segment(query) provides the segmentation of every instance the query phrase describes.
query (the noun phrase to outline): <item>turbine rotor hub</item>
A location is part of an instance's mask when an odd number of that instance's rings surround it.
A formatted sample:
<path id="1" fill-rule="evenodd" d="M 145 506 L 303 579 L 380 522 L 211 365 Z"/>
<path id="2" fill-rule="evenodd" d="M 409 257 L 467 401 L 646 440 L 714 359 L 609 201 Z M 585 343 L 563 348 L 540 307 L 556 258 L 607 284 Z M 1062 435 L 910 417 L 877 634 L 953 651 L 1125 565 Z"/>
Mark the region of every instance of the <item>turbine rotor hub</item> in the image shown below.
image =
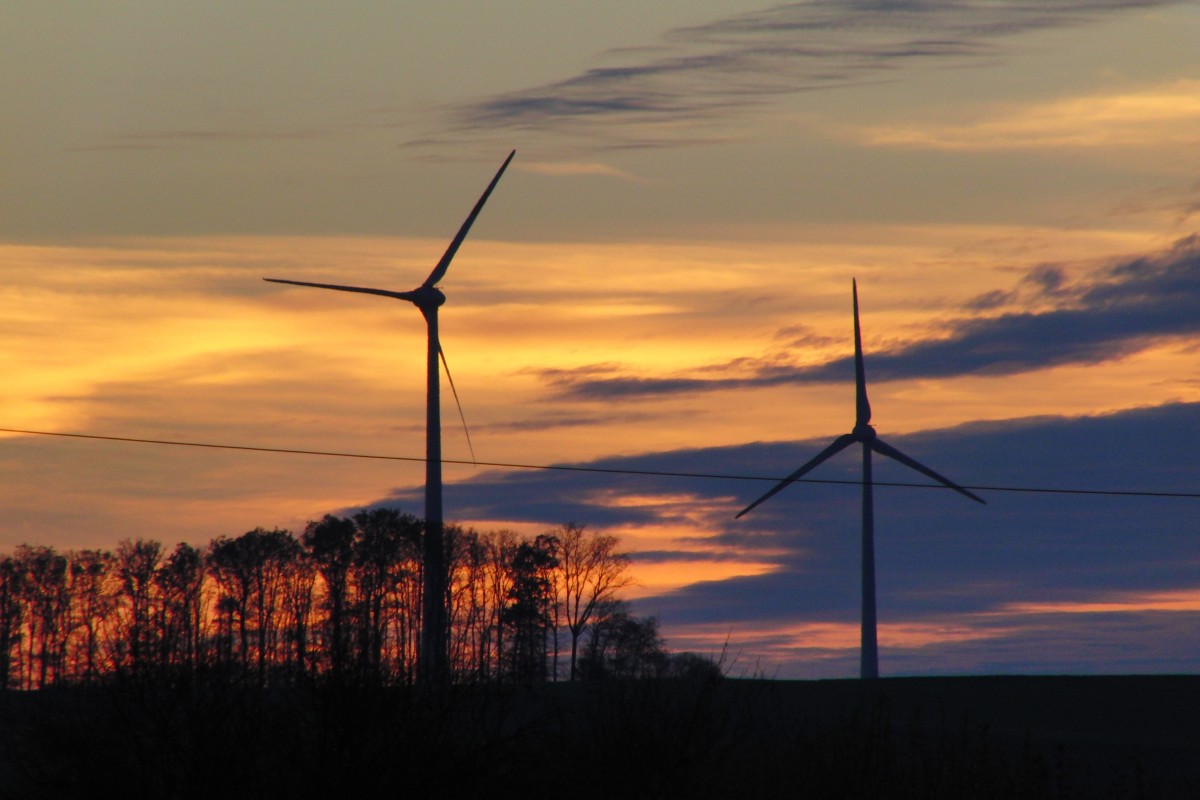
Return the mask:
<path id="1" fill-rule="evenodd" d="M 869 441 L 874 440 L 877 436 L 876 430 L 873 426 L 864 423 L 856 425 L 852 432 L 854 436 L 861 441 Z"/>
<path id="2" fill-rule="evenodd" d="M 410 300 L 419 308 L 423 310 L 431 310 L 441 306 L 446 302 L 446 297 L 440 290 L 432 286 L 427 286 L 423 285 L 410 293 Z"/>

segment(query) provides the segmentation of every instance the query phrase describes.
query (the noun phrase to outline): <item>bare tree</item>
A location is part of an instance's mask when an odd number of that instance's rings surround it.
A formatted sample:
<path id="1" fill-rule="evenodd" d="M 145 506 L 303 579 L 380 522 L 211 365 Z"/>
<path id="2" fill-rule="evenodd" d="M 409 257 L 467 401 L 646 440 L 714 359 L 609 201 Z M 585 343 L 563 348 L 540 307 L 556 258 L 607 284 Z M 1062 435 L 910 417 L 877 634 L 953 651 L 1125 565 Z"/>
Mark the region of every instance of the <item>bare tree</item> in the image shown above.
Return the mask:
<path id="1" fill-rule="evenodd" d="M 235 619 L 238 615 L 241 607 L 236 597 L 223 590 L 219 595 L 215 604 L 216 642 L 216 651 L 217 662 L 224 668 L 231 668 L 234 660 L 234 633 Z"/>
<path id="2" fill-rule="evenodd" d="M 267 677 L 267 667 L 275 663 L 278 650 L 284 584 L 289 565 L 294 562 L 301 552 L 300 546 L 288 530 L 256 528 L 239 538 L 245 542 L 245 552 L 254 574 L 254 583 L 256 588 L 254 605 L 256 634 L 258 678 L 260 685 L 265 685 Z"/>
<path id="3" fill-rule="evenodd" d="M 309 631 L 312 621 L 315 598 L 316 568 L 306 553 L 298 553 L 286 567 L 283 599 L 285 636 L 288 646 L 285 659 L 293 670 L 302 675 L 308 673 L 310 660 L 309 643 Z"/>
<path id="4" fill-rule="evenodd" d="M 142 676 L 151 668 L 194 670 L 214 662 L 265 685 L 270 676 L 325 671 L 339 677 L 354 665 L 370 680 L 411 682 L 416 679 L 422 626 L 423 523 L 414 517 L 391 510 L 374 510 L 347 519 L 330 516 L 309 525 L 300 543 L 288 531 L 257 528 L 235 538 L 219 536 L 204 551 L 182 542 L 167 555 L 158 541 L 126 538 L 114 551 L 84 550 L 61 555 L 52 548 L 22 545 L 13 556 L 0 555 L 0 687 L 40 688 L 59 681 L 94 680 L 113 670 L 129 669 Z M 448 665 L 456 679 L 558 679 L 560 644 L 571 634 L 571 678 L 576 677 L 582 644 L 618 588 L 627 585 L 627 557 L 616 552 L 616 539 L 587 533 L 582 526 L 566 525 L 529 540 L 510 531 L 484 532 L 446 526 Z"/>
<path id="5" fill-rule="evenodd" d="M 349 519 L 327 515 L 321 520 L 308 523 L 301 542 L 323 580 L 325 592 L 326 621 L 325 644 L 333 677 L 342 677 L 346 665 L 347 645 L 347 609 L 350 589 L 349 575 L 354 559 L 354 542 L 357 531 L 354 522 Z"/>
<path id="6" fill-rule="evenodd" d="M 74 626 L 82 632 L 82 642 L 78 643 L 76 659 L 76 674 L 80 668 L 80 660 L 84 679 L 91 680 L 97 678 L 101 671 L 99 662 L 101 639 L 105 629 L 112 621 L 112 615 L 116 602 L 110 583 L 114 559 L 112 552 L 96 550 L 83 550 L 70 555 L 70 589 L 74 611 Z"/>
<path id="7" fill-rule="evenodd" d="M 498 676 L 503 672 L 503 661 L 505 649 L 505 627 L 502 623 L 502 615 L 512 589 L 512 574 L 511 565 L 517 549 L 517 533 L 508 529 L 495 532 L 485 537 L 484 544 L 488 568 L 485 573 L 488 583 L 485 596 L 488 617 L 482 628 L 480 639 L 481 660 L 486 665 L 483 677 L 488 677 L 488 673 Z"/>
<path id="8" fill-rule="evenodd" d="M 218 601 L 218 608 L 225 628 L 226 648 L 226 658 L 232 658 L 232 629 L 235 616 L 238 624 L 239 657 L 243 672 L 248 672 L 250 655 L 249 640 L 249 609 L 252 597 L 256 589 L 257 572 L 246 551 L 246 543 L 243 537 L 232 539 L 221 535 L 210 543 L 207 559 L 209 570 L 220 587 L 222 594 Z"/>
<path id="9" fill-rule="evenodd" d="M 628 556 L 617 551 L 618 541 L 616 537 L 586 532 L 583 525 L 567 523 L 554 533 L 559 542 L 558 557 L 559 591 L 563 617 L 571 638 L 570 667 L 570 679 L 575 680 L 577 674 L 578 652 L 580 639 L 601 605 L 615 598 L 617 592 L 633 581 L 627 572 L 630 561 Z"/>
<path id="10" fill-rule="evenodd" d="M 156 596 L 154 579 L 162 553 L 161 543 L 152 540 L 138 539 L 134 541 L 127 539 L 120 542 L 117 547 L 115 570 L 119 583 L 119 596 L 127 610 L 126 622 L 125 651 L 128 655 L 130 667 L 135 671 L 143 669 L 153 649 L 151 640 L 153 635 L 152 606 Z"/>
<path id="11" fill-rule="evenodd" d="M 480 645 L 489 640 L 484 630 L 490 623 L 487 588 L 488 584 L 487 574 L 489 563 L 487 548 L 482 537 L 474 529 L 458 532 L 453 541 L 450 576 L 452 600 L 449 608 L 452 636 L 450 644 L 451 664 L 460 675 L 481 678 L 488 673 L 487 656 Z"/>
<path id="12" fill-rule="evenodd" d="M 26 610 L 25 593 L 26 571 L 22 562 L 18 559 L 11 556 L 5 556 L 0 561 L 0 690 L 5 690 L 14 685 L 13 667 L 17 666 L 16 684 L 20 684 L 20 647 Z M 14 649 L 16 649 L 16 664 L 14 664 Z"/>
<path id="13" fill-rule="evenodd" d="M 163 666 L 194 668 L 198 667 L 201 626 L 203 620 L 202 609 L 203 588 L 205 573 L 203 552 L 187 543 L 179 543 L 157 572 L 155 578 L 161 594 L 160 616 L 161 654 Z"/>
<path id="14" fill-rule="evenodd" d="M 26 600 L 29 611 L 29 664 L 38 663 L 37 687 L 44 687 L 50 679 L 59 679 L 69 633 L 70 596 L 67 578 L 68 559 L 50 547 L 42 546 L 31 547 L 23 545 L 17 550 L 17 558 L 24 563 Z"/>
<path id="15" fill-rule="evenodd" d="M 382 677 L 387 621 L 386 606 L 389 597 L 394 596 L 393 590 L 411 571 L 411 565 L 419 558 L 422 524 L 416 517 L 386 508 L 356 513 L 353 518 L 356 530 L 353 546 L 353 566 L 351 577 L 357 595 L 358 645 L 359 658 L 363 668 L 375 677 Z"/>

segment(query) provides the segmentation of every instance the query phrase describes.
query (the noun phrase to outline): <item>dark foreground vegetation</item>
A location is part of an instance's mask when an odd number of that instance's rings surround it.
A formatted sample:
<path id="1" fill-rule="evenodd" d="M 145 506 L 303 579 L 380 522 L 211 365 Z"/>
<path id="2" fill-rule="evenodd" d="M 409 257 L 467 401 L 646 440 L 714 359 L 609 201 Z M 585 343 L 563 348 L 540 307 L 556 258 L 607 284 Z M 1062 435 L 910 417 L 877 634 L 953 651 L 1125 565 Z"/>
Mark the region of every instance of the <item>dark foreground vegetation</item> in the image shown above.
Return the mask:
<path id="1" fill-rule="evenodd" d="M 424 523 L 413 516 L 384 508 L 310 522 L 299 538 L 286 530 L 257 528 L 236 537 L 219 536 L 203 548 L 180 542 L 170 553 L 155 539 L 123 540 L 114 551 L 91 549 L 61 553 L 49 546 L 21 545 L 12 555 L 0 554 L 0 690 L 89 684 L 118 678 L 203 673 L 266 687 L 317 682 L 402 685 L 415 683 L 424 629 Z M 444 629 L 437 631 L 451 681 L 464 683 L 549 681 L 610 674 L 632 676 L 659 675 L 670 665 L 653 620 L 632 617 L 618 593 L 629 584 L 629 557 L 617 550 L 617 539 L 569 523 L 540 535 L 522 537 L 509 530 L 481 532 L 452 525 L 444 528 Z"/>
<path id="2" fill-rule="evenodd" d="M 795 682 L 730 679 L 707 657 L 668 653 L 653 618 L 636 619 L 620 599 L 629 561 L 612 538 L 569 524 L 535 537 L 448 528 L 445 638 L 449 668 L 445 681 L 419 685 L 414 676 L 421 646 L 423 525 L 415 517 L 381 509 L 311 522 L 301 536 L 262 528 L 167 552 L 156 540 L 123 540 L 114 551 L 69 551 L 26 545 L 0 558 L 0 798 L 306 798 L 310 797 L 545 798 L 1200 798 L 1200 677 L 1004 677 Z"/>
<path id="3" fill-rule="evenodd" d="M 7 693 L 0 704 L 0 791 L 6 797 L 251 798 L 300 797 L 736 798 L 740 797 L 893 798 L 1171 798 L 1200 797 L 1200 678 L 1192 676 L 939 678 L 801 682 L 733 680 L 698 662 L 673 677 L 511 685 L 462 684 L 437 692 L 401 686 L 312 682 L 264 688 L 214 673 L 191 673 L 181 680 L 121 681 Z"/>

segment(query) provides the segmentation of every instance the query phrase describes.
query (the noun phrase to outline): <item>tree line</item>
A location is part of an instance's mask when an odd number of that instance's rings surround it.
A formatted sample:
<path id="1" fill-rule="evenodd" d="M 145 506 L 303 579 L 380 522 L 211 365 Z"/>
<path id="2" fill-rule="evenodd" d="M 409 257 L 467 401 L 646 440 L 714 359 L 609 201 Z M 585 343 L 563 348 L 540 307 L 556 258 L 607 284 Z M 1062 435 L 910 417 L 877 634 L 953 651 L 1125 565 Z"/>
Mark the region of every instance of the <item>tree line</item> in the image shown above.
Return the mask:
<path id="1" fill-rule="evenodd" d="M 55 684 L 90 682 L 116 675 L 141 676 L 220 670 L 261 685 L 308 677 L 410 684 L 415 680 L 421 639 L 423 522 L 391 508 L 311 521 L 299 537 L 286 530 L 257 528 L 235 537 L 219 536 L 203 548 L 182 542 L 170 551 L 151 539 L 122 540 L 114 550 L 86 549 L 60 553 L 52 547 L 24 545 L 0 559 L 0 688 L 35 689 Z M 447 649 L 452 680 L 532 682 L 611 675 L 633 677 L 663 674 L 685 662 L 668 657 L 653 618 L 634 618 L 618 594 L 630 584 L 629 557 L 618 550 L 618 539 L 569 523 L 540 535 L 526 538 L 508 530 L 480 532 L 451 525 L 445 527 Z"/>

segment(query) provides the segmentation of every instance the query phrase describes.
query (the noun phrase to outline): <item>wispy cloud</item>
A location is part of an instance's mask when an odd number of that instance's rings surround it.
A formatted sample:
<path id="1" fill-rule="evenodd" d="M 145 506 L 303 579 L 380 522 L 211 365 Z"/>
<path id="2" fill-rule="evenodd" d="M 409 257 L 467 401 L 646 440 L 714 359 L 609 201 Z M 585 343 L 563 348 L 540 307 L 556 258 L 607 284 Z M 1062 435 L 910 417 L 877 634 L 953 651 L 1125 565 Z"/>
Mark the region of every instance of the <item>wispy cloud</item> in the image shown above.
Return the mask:
<path id="1" fill-rule="evenodd" d="M 868 145 L 948 150 L 995 150 L 1063 148 L 1161 147 L 1167 144 L 1196 144 L 1200 139 L 1196 131 L 1200 118 L 1200 80 L 1180 80 L 1169 85 L 1150 88 L 1143 91 L 1069 98 L 1050 103 L 998 109 L 979 121 L 955 124 L 935 123 L 876 126 L 853 132 Z"/>
<path id="2" fill-rule="evenodd" d="M 524 163 L 520 168 L 523 170 L 553 177 L 596 176 L 616 178 L 622 180 L 640 183 L 648 182 L 647 180 L 611 166 L 595 162 L 577 162 L 573 161 L 551 162 L 543 162 Z"/>
<path id="3" fill-rule="evenodd" d="M 614 62 L 551 83 L 485 98 L 453 111 L 450 135 L 489 134 L 496 131 L 551 132 L 573 136 L 588 149 L 673 146 L 729 136 L 716 122 L 752 111 L 783 95 L 891 78 L 896 67 L 913 63 L 976 64 L 1004 53 L 997 40 L 1034 29 L 1075 25 L 1122 10 L 1168 4 L 1171 0 L 1110 0 L 1102 3 L 1077 0 L 1002 3 L 968 0 L 818 0 L 771 7 L 665 33 L 654 46 L 607 52 L 604 57 Z"/>
<path id="4" fill-rule="evenodd" d="M 1045 264 L 1030 271 L 1013 291 L 992 291 L 970 300 L 963 310 L 978 314 L 1024 303 L 1038 310 L 1013 310 L 988 316 L 972 316 L 946 322 L 936 337 L 868 356 L 868 372 L 873 381 L 977 375 L 1013 374 L 1061 365 L 1095 363 L 1130 355 L 1165 337 L 1200 333 L 1200 234 L 1181 239 L 1166 252 L 1119 260 L 1093 277 L 1071 285 L 1061 265 Z M 675 376 L 649 377 L 623 372 L 619 364 L 607 364 L 544 372 L 542 378 L 565 395 L 590 399 L 644 396 L 846 380 L 853 370 L 851 356 L 815 365 L 799 365 L 776 358 L 738 359 Z"/>
<path id="5" fill-rule="evenodd" d="M 625 412 L 615 413 L 610 410 L 590 413 L 567 413 L 543 410 L 538 413 L 520 417 L 473 426 L 473 430 L 485 431 L 495 433 L 543 431 L 567 428 L 582 428 L 603 422 L 609 424 L 615 421 L 627 423 L 640 422 L 656 419 L 655 415 L 649 413 L 630 410 Z M 424 422 L 418 427 L 424 431 Z"/>

